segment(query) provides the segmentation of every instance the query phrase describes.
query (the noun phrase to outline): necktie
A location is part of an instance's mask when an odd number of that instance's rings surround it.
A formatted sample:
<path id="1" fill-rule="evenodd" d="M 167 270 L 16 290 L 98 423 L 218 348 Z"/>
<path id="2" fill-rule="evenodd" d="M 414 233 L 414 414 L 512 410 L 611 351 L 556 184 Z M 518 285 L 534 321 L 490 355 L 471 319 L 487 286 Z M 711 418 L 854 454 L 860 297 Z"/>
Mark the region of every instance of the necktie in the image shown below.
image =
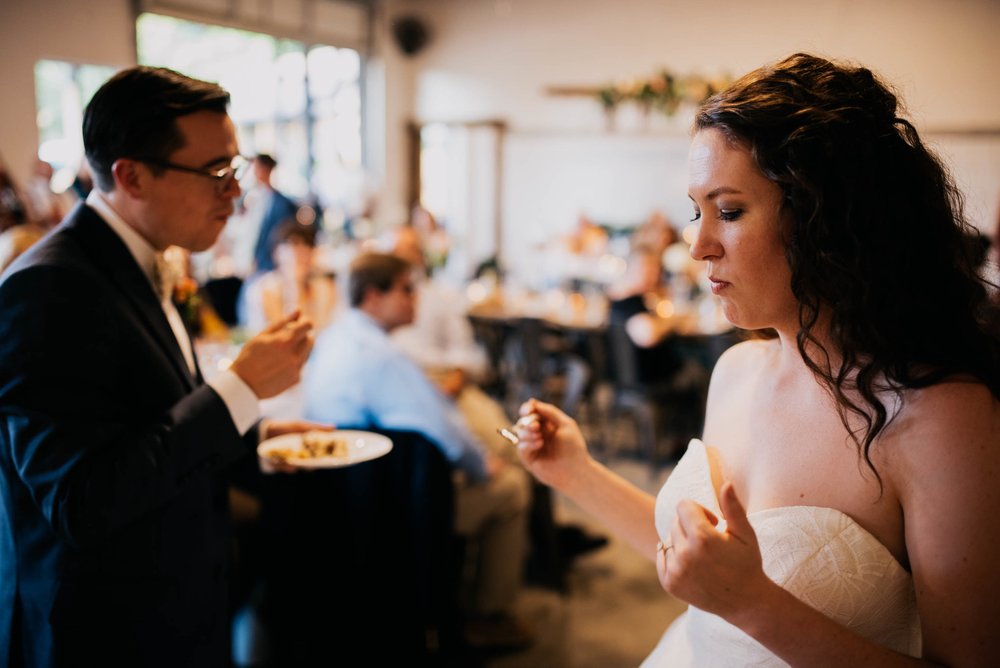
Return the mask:
<path id="1" fill-rule="evenodd" d="M 166 257 L 164 253 L 160 252 L 155 254 L 153 277 L 154 287 L 161 302 L 168 301 L 172 298 L 172 294 L 177 280 L 175 267 Z"/>
<path id="2" fill-rule="evenodd" d="M 181 277 L 177 265 L 159 251 L 155 256 L 153 276 L 154 287 L 171 329 L 177 341 L 189 370 L 193 374 L 197 373 L 193 354 L 192 345 L 182 318 L 172 300 L 174 289 Z"/>

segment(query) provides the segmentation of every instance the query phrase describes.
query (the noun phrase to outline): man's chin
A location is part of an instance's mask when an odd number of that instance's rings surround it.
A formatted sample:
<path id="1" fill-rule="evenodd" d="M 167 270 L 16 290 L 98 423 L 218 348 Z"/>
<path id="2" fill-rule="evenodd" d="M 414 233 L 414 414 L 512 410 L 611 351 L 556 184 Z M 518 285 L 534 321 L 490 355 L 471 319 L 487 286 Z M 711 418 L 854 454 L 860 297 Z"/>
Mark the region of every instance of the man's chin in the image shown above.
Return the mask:
<path id="1" fill-rule="evenodd" d="M 208 250 L 214 246 L 222 232 L 229 218 L 217 218 L 211 220 L 206 226 L 206 230 L 212 230 L 212 236 L 197 240 L 198 247 L 188 249 L 194 252 L 200 252 Z"/>
<path id="2" fill-rule="evenodd" d="M 187 250 L 194 252 L 203 252 L 212 248 L 215 244 L 220 234 L 216 234 L 209 239 L 200 239 L 195 241 Z"/>

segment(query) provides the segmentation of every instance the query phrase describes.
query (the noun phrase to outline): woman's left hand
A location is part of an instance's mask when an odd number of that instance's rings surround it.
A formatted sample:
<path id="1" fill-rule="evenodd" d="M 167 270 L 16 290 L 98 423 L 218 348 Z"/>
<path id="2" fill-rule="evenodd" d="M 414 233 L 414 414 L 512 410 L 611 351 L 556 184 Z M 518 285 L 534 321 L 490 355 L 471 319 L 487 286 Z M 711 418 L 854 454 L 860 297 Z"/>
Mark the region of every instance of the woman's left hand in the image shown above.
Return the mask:
<path id="1" fill-rule="evenodd" d="M 726 482 L 720 491 L 720 504 L 726 523 L 724 531 L 717 528 L 719 521 L 711 511 L 690 500 L 680 501 L 673 527 L 656 556 L 657 570 L 662 587 L 669 593 L 701 609 L 726 618 L 760 601 L 763 593 L 772 584 L 763 571 L 761 557 L 756 535 L 730 482 Z"/>

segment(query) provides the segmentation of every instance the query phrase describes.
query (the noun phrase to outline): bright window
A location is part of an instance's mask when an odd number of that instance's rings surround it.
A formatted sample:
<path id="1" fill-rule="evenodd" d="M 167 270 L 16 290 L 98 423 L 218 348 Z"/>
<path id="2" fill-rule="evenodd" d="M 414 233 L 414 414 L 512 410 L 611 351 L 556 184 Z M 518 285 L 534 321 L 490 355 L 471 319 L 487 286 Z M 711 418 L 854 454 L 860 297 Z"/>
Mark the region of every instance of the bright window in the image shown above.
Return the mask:
<path id="1" fill-rule="evenodd" d="M 35 67 L 35 82 L 37 113 L 36 119 L 39 135 L 38 158 L 51 164 L 56 171 L 51 183 L 56 193 L 64 190 L 71 184 L 83 161 L 82 116 L 86 104 L 97 89 L 115 70 L 109 67 L 50 60 L 39 60 Z"/>
<path id="2" fill-rule="evenodd" d="M 363 172 L 361 134 L 362 100 L 360 84 L 361 58 L 356 50 L 309 44 L 252 32 L 192 22 L 150 13 L 140 15 L 137 24 L 138 61 L 143 64 L 168 67 L 197 78 L 217 82 L 232 94 L 231 114 L 238 129 L 241 151 L 246 155 L 270 152 L 279 162 L 274 178 L 275 185 L 289 196 L 303 200 L 315 196 L 323 209 L 340 209 L 350 200 Z"/>

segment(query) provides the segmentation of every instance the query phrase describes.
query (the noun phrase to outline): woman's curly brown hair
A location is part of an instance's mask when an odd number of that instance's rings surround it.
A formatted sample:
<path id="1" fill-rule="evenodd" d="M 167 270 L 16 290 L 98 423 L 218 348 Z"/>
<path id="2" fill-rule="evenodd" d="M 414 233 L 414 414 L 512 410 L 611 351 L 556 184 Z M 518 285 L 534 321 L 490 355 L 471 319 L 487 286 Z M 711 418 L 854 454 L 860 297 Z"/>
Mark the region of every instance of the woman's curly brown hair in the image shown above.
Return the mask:
<path id="1" fill-rule="evenodd" d="M 962 238 L 973 228 L 964 220 L 962 196 L 941 162 L 924 146 L 912 124 L 899 115 L 897 96 L 867 68 L 842 65 L 807 54 L 798 54 L 750 73 L 701 105 L 694 130 L 717 128 L 732 141 L 747 147 L 764 175 L 782 189 L 784 206 L 791 210 L 791 227 L 783 231 L 791 274 L 791 288 L 799 303 L 798 348 L 808 366 L 833 394 L 842 420 L 877 478 L 869 449 L 896 412 L 887 407 L 885 389 L 901 403 L 904 390 L 929 386 L 949 378 L 977 378 L 999 399 L 997 338 L 985 325 L 989 306 L 986 285 L 977 275 Z M 839 363 L 830 364 L 830 354 L 814 332 L 821 313 L 829 323 Z M 863 421 L 860 430 L 849 427 L 852 413 Z"/>

